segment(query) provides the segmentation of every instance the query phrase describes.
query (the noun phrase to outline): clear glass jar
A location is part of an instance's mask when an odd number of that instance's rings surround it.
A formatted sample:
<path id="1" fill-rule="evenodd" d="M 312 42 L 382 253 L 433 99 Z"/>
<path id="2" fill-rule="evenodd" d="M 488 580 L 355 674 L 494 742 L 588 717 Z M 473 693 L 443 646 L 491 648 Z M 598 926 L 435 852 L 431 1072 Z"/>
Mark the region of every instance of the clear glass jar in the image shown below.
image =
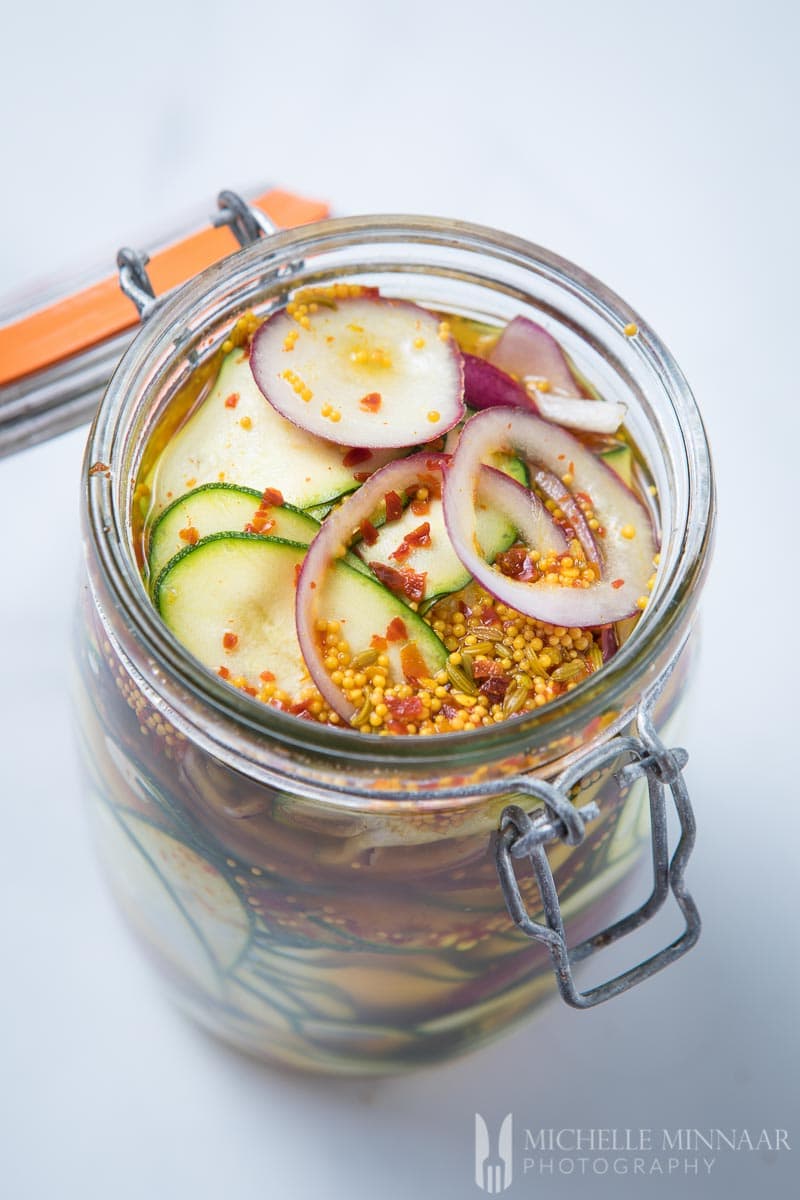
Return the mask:
<path id="1" fill-rule="evenodd" d="M 116 898 L 172 995 L 189 1014 L 222 1038 L 261 1058 L 317 1071 L 387 1074 L 477 1046 L 527 1014 L 554 990 L 549 953 L 514 927 L 506 910 L 493 856 L 501 811 L 520 793 L 520 778 L 552 779 L 581 753 L 629 729 L 642 694 L 680 656 L 655 713 L 661 730 L 676 713 L 688 670 L 687 644 L 706 567 L 713 527 L 713 482 L 701 420 L 685 381 L 666 349 L 633 311 L 595 279 L 537 246 L 484 228 L 423 218 L 378 217 L 334 220 L 269 237 L 205 272 L 157 308 L 132 344 L 111 381 L 92 430 L 86 455 L 84 521 L 87 572 L 78 641 L 80 726 L 99 851 Z M 221 345 L 235 322 L 249 308 L 263 314 L 284 303 L 289 289 L 336 280 L 366 283 L 439 309 L 502 323 L 520 312 L 544 321 L 603 395 L 629 404 L 628 424 L 655 485 L 654 512 L 661 531 L 661 560 L 654 595 L 630 638 L 601 672 L 534 714 L 473 733 L 378 739 L 303 721 L 265 706 L 210 674 L 182 649 L 150 605 L 136 562 L 132 521 L 135 481 L 146 441 L 171 398 Z M 596 800 L 600 811 L 578 846 L 557 840 L 548 852 L 571 940 L 599 927 L 644 848 L 648 825 L 644 783 L 619 788 L 611 762 L 580 781 L 578 803 Z M 520 890 L 532 916 L 541 906 L 533 876 L 519 871 Z"/>

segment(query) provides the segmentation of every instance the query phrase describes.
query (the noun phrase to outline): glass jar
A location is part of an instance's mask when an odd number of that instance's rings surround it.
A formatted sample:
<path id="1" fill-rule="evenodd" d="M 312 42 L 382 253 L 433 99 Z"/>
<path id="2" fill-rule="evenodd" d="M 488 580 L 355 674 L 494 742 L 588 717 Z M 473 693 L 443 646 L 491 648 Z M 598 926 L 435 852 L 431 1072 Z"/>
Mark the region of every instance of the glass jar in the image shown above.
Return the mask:
<path id="1" fill-rule="evenodd" d="M 471 1049 L 525 1016 L 553 992 L 552 957 L 566 998 L 590 1004 L 573 986 L 566 949 L 615 912 L 625 880 L 646 849 L 649 805 L 662 837 L 665 785 L 681 800 L 680 758 L 660 742 L 678 710 L 689 666 L 688 642 L 708 558 L 713 522 L 713 482 L 702 423 L 686 383 L 666 349 L 635 313 L 604 286 L 560 258 L 524 241 L 480 227 L 427 218 L 377 217 L 334 220 L 271 236 L 211 268 L 156 307 L 127 351 L 108 388 L 88 441 L 84 487 L 86 570 L 78 644 L 80 728 L 99 853 L 117 901 L 172 996 L 191 1016 L 228 1042 L 266 1060 L 321 1072 L 388 1073 Z M 339 280 L 369 284 L 434 308 L 501 323 L 520 313 L 544 322 L 606 398 L 627 402 L 629 427 L 652 479 L 653 511 L 662 541 L 655 591 L 633 634 L 600 673 L 531 715 L 470 733 L 380 738 L 304 721 L 265 706 L 206 671 L 177 642 L 152 608 L 137 567 L 132 516 L 141 457 L 162 412 L 198 366 L 212 359 L 243 312 L 265 314 L 286 302 L 288 290 Z M 684 842 L 671 878 L 664 845 L 656 850 L 656 890 L 662 900 L 669 882 L 680 902 L 692 821 L 685 811 Z M 687 935 L 657 966 L 693 942 L 697 926 L 686 901 Z M 548 899 L 547 862 L 562 906 L 554 915 Z M 626 929 L 587 942 L 590 950 Z M 635 971 L 607 994 L 637 980 Z"/>

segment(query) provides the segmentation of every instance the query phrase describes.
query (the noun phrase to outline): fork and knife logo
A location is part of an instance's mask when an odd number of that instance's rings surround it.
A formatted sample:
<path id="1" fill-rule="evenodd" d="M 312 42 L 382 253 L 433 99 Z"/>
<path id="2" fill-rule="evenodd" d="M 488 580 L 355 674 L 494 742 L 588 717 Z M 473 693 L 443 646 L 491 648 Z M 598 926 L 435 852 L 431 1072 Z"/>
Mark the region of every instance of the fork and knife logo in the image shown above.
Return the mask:
<path id="1" fill-rule="evenodd" d="M 508 1113 L 500 1126 L 495 1146 L 492 1146 L 488 1127 L 481 1113 L 475 1113 L 475 1180 L 477 1187 L 489 1194 L 498 1194 L 508 1189 L 511 1185 L 513 1177 L 513 1125 L 512 1114 Z"/>

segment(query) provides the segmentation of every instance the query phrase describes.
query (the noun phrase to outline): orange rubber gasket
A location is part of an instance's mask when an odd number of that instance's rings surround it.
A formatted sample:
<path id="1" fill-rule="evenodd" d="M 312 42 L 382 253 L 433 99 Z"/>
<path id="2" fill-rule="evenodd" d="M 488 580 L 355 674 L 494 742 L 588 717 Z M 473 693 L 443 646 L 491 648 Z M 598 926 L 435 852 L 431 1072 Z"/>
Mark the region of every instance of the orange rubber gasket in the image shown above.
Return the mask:
<path id="1" fill-rule="evenodd" d="M 138 316 L 132 303 L 120 290 L 117 275 L 112 275 L 0 328 L 0 387 L 70 357 L 137 325 Z M 157 296 L 186 281 L 238 249 L 238 243 L 229 228 L 211 226 L 152 253 L 147 270 Z M 293 227 L 323 219 L 330 214 L 327 205 L 276 188 L 250 201 L 280 227 Z"/>

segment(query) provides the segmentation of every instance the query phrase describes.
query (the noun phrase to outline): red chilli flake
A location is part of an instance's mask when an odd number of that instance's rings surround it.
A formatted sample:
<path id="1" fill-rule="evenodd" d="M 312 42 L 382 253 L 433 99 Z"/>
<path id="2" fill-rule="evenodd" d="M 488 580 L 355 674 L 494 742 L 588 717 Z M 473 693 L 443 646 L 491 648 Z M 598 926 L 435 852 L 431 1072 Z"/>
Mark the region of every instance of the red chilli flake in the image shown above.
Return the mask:
<path id="1" fill-rule="evenodd" d="M 502 700 L 511 681 L 509 676 L 505 672 L 500 663 L 490 660 L 479 660 L 474 663 L 473 668 L 475 679 L 483 693 L 492 701 Z"/>
<path id="2" fill-rule="evenodd" d="M 425 709 L 421 699 L 417 695 L 408 698 L 386 697 L 386 704 L 393 718 L 399 722 L 418 722 L 425 714 Z"/>
<path id="3" fill-rule="evenodd" d="M 430 674 L 416 643 L 411 642 L 402 649 L 400 653 L 401 668 L 406 679 L 410 682 L 425 678 Z"/>
<path id="4" fill-rule="evenodd" d="M 359 527 L 363 540 L 368 546 L 372 546 L 377 542 L 379 534 L 376 528 L 367 518 L 361 521 Z"/>
<path id="5" fill-rule="evenodd" d="M 194 527 L 190 526 L 179 531 L 179 537 L 189 545 L 194 545 L 198 542 L 199 538 L 198 530 Z"/>
<path id="6" fill-rule="evenodd" d="M 342 461 L 344 467 L 349 468 L 358 465 L 369 460 L 371 456 L 371 452 L 368 448 L 354 447 L 345 454 Z"/>
<path id="7" fill-rule="evenodd" d="M 406 726 L 402 723 L 395 720 L 386 722 L 385 727 L 389 733 L 397 735 L 404 735 L 408 733 Z"/>
<path id="8" fill-rule="evenodd" d="M 373 636 L 372 643 L 373 647 L 385 650 L 387 647 L 386 642 L 394 642 L 407 639 L 407 627 L 401 617 L 397 616 L 392 619 L 387 628 L 386 633 L 386 640 L 382 639 L 377 635 Z M 384 642 L 383 646 L 376 646 L 376 642 Z"/>
<path id="9" fill-rule="evenodd" d="M 611 581 L 612 588 L 617 589 L 621 588 L 624 584 L 624 579 L 618 579 Z"/>
<path id="10" fill-rule="evenodd" d="M 381 393 L 373 392 L 363 396 L 359 402 L 360 408 L 366 412 L 376 413 L 380 410 L 382 403 L 382 398 Z"/>
<path id="11" fill-rule="evenodd" d="M 223 636 L 222 643 L 225 650 L 234 650 L 238 644 L 238 637 L 234 632 L 227 631 Z"/>
<path id="12" fill-rule="evenodd" d="M 395 594 L 417 602 L 423 598 L 425 590 L 426 572 L 418 573 L 409 568 L 395 569 L 379 562 L 370 562 L 369 566 L 380 582 Z"/>
<path id="13" fill-rule="evenodd" d="M 218 668 L 218 675 L 225 680 L 228 680 L 230 677 L 230 671 L 227 667 L 223 665 Z"/>
<path id="14" fill-rule="evenodd" d="M 373 635 L 370 644 L 372 648 L 377 650 L 380 652 L 385 652 L 388 646 L 387 638 L 377 635 Z M 402 625 L 403 623 L 399 617 L 393 620 L 399 620 Z M 403 624 L 404 631 L 405 631 L 405 627 Z"/>
<path id="15" fill-rule="evenodd" d="M 402 516 L 403 510 L 403 506 L 401 498 L 396 491 L 391 491 L 385 494 L 386 520 L 387 523 L 398 519 Z"/>
<path id="16" fill-rule="evenodd" d="M 397 548 L 389 557 L 399 562 L 405 561 L 414 549 L 431 546 L 430 527 L 430 522 L 423 522 L 420 526 L 406 534 L 403 540 Z"/>
<path id="17" fill-rule="evenodd" d="M 370 472 L 354 472 L 353 478 L 360 483 L 366 482 L 370 477 Z"/>
<path id="18" fill-rule="evenodd" d="M 256 514 L 252 522 L 248 523 L 245 527 L 244 532 L 260 534 L 266 536 L 276 527 L 276 522 L 273 518 L 268 518 L 264 512 L 260 510 Z"/>
<path id="19" fill-rule="evenodd" d="M 301 564 L 296 562 L 294 569 L 294 586 L 296 589 L 301 571 Z"/>
<path id="20" fill-rule="evenodd" d="M 508 550 L 496 556 L 495 563 L 504 576 L 526 582 L 539 578 L 540 573 L 536 567 L 528 551 L 523 546 L 513 546 Z"/>
<path id="21" fill-rule="evenodd" d="M 262 504 L 269 506 L 282 506 L 284 503 L 284 498 L 282 493 L 279 489 L 271 487 L 267 487 L 262 494 Z"/>
<path id="22" fill-rule="evenodd" d="M 232 392 L 225 400 L 225 407 L 231 409 L 236 408 L 240 398 L 239 392 Z"/>

